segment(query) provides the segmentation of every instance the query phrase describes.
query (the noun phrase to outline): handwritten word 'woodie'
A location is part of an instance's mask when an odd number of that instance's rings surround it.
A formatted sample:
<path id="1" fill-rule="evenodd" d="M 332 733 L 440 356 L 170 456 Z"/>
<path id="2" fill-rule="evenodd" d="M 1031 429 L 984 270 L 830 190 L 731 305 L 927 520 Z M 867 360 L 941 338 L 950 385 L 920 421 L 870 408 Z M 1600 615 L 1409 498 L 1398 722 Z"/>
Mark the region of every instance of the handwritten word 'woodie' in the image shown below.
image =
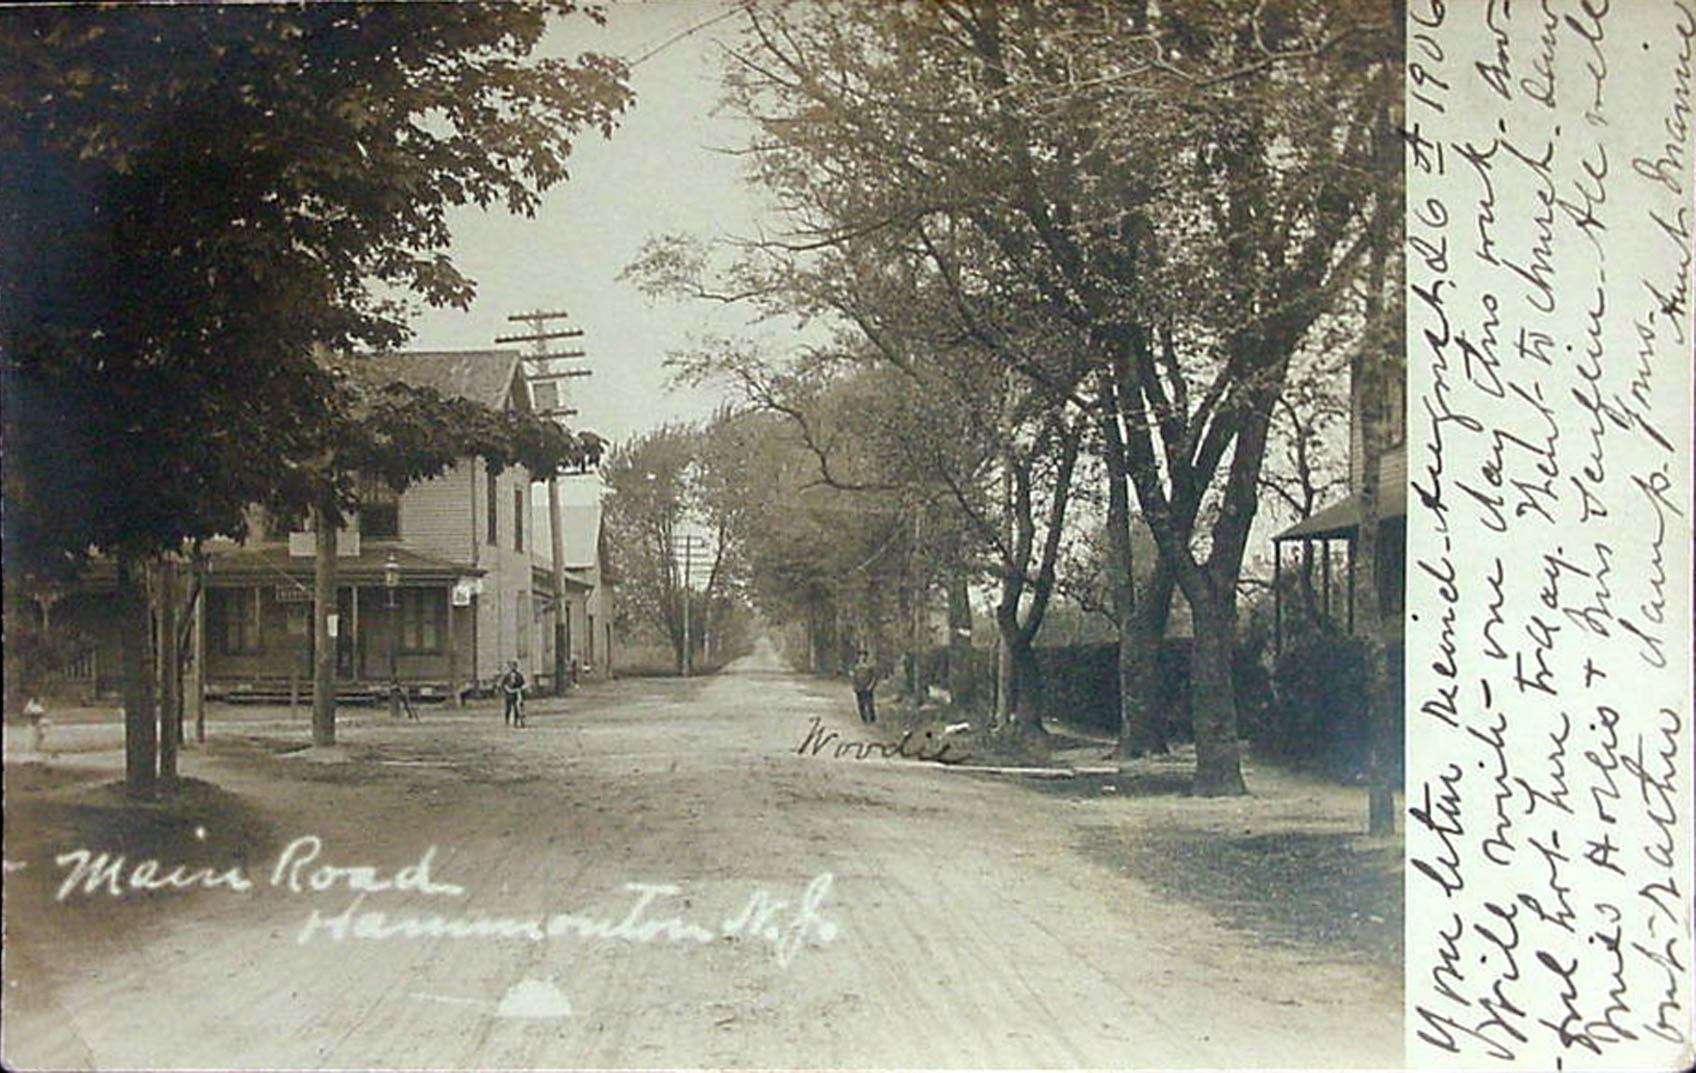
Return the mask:
<path id="1" fill-rule="evenodd" d="M 947 765 L 963 763 L 971 759 L 968 755 L 948 756 L 951 743 L 944 742 L 933 752 L 927 753 L 923 744 L 909 748 L 915 731 L 908 730 L 895 742 L 841 740 L 838 732 L 825 730 L 819 717 L 814 716 L 808 732 L 796 750 L 797 754 L 817 756 L 834 742 L 833 757 L 859 759 L 898 757 L 935 762 Z M 927 731 L 924 738 L 930 739 L 934 735 Z"/>

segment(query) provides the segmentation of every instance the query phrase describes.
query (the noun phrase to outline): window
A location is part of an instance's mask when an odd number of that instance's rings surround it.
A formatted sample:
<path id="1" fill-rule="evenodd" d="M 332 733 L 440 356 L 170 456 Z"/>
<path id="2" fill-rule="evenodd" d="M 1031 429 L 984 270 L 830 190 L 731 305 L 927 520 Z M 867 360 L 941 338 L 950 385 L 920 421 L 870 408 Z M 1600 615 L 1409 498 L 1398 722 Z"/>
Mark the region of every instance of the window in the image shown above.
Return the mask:
<path id="1" fill-rule="evenodd" d="M 359 531 L 362 537 L 377 539 L 394 539 L 400 536 L 399 494 L 383 480 L 363 474 L 358 482 L 359 516 Z"/>
<path id="2" fill-rule="evenodd" d="M 1388 395 L 1384 436 L 1384 446 L 1388 448 L 1398 446 L 1406 441 L 1406 408 L 1407 404 L 1405 370 L 1393 370 L 1387 378 L 1386 389 Z"/>
<path id="3" fill-rule="evenodd" d="M 525 489 L 522 485 L 514 490 L 514 550 L 523 551 L 525 531 L 524 521 L 526 512 L 525 507 Z"/>
<path id="4" fill-rule="evenodd" d="M 412 654 L 432 654 L 442 651 L 442 638 L 444 631 L 444 597 L 438 589 L 404 588 L 396 592 L 400 634 L 398 646 L 401 652 Z"/>
<path id="5" fill-rule="evenodd" d="M 488 480 L 486 502 L 487 526 L 487 543 L 493 545 L 498 543 L 498 475 L 492 470 L 487 472 Z"/>
<path id="6" fill-rule="evenodd" d="M 224 655 L 256 654 L 261 648 L 261 627 L 260 606 L 261 590 L 256 589 L 210 590 L 209 595 L 209 610 L 212 621 L 213 640 Z"/>
<path id="7" fill-rule="evenodd" d="M 1377 550 L 1377 576 L 1382 614 L 1399 615 L 1405 608 L 1405 566 L 1406 516 L 1382 519 Z"/>

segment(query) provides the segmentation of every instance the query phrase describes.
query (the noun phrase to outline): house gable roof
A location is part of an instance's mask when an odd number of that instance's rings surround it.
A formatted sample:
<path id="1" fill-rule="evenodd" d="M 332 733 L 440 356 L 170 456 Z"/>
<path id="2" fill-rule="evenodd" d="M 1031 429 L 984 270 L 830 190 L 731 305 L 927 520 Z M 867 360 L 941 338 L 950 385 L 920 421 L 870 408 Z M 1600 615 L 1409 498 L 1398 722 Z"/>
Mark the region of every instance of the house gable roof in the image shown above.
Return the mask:
<path id="1" fill-rule="evenodd" d="M 511 409 L 530 410 L 530 401 L 520 365 L 522 356 L 516 350 L 491 349 L 454 351 L 398 351 L 369 354 L 356 359 L 360 374 L 385 382 L 398 382 L 431 389 L 447 397 L 459 397 L 499 410 Z"/>

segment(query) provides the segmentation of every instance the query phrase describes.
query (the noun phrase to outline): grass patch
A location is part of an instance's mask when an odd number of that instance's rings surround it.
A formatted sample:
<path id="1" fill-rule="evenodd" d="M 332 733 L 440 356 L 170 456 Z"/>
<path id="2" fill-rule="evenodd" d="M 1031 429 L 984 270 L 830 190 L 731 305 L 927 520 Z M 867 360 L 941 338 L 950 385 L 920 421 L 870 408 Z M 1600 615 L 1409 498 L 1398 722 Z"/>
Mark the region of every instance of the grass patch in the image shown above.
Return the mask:
<path id="1" fill-rule="evenodd" d="M 1168 897 L 1201 905 L 1227 926 L 1250 933 L 1267 942 L 1292 947 L 1318 947 L 1383 964 L 1399 966 L 1404 956 L 1403 933 L 1404 897 L 1400 848 L 1366 843 L 1356 835 L 1340 833 L 1280 832 L 1231 837 L 1195 830 L 1139 829 L 1131 839 L 1111 829 L 1093 828 L 1084 835 L 1080 848 L 1085 854 L 1115 868 L 1124 868 Z"/>
<path id="2" fill-rule="evenodd" d="M 879 703 L 877 728 L 881 736 L 896 739 L 911 729 L 914 743 L 925 741 L 927 752 L 935 749 L 924 736 L 931 734 L 929 741 L 949 743 L 949 758 L 968 757 L 970 764 L 992 766 L 1052 766 L 1056 764 L 1055 754 L 1063 751 L 1090 748 L 1105 756 L 1110 750 L 1109 746 L 1054 730 L 1038 735 L 991 730 L 987 714 L 944 705 L 916 708 L 903 700 Z M 958 728 L 965 723 L 967 728 L 948 732 L 951 727 Z"/>
<path id="3" fill-rule="evenodd" d="M 5 832 L 8 859 L 25 861 L 26 868 L 8 878 L 8 884 L 27 901 L 49 902 L 65 872 L 53 863 L 56 856 L 77 849 L 124 855 L 131 863 L 150 858 L 168 864 L 204 865 L 220 870 L 239 865 L 245 871 L 264 858 L 278 845 L 270 823 L 242 797 L 199 779 L 181 779 L 174 791 L 135 796 L 120 782 L 93 782 L 70 774 L 47 778 L 8 766 Z M 182 897 L 187 892 L 161 890 L 147 899 Z"/>
<path id="4" fill-rule="evenodd" d="M 1114 796 L 1130 798 L 1144 798 L 1168 796 L 1191 796 L 1193 779 L 1191 771 L 1186 768 L 1165 770 L 1135 770 L 1113 774 L 1093 775 L 1078 775 L 1072 778 L 1028 780 L 1031 789 L 1049 796 L 1070 799 L 1088 799 Z"/>

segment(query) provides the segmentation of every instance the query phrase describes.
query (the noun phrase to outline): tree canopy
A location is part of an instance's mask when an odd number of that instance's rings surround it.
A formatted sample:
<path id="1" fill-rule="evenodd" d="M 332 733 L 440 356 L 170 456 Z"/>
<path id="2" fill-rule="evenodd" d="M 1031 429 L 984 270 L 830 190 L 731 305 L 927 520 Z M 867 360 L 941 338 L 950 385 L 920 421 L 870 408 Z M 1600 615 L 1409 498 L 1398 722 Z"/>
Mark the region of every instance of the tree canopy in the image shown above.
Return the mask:
<path id="1" fill-rule="evenodd" d="M 174 579 L 175 556 L 214 535 L 242 536 L 252 503 L 293 515 L 311 511 L 329 540 L 362 472 L 401 488 L 473 453 L 499 468 L 518 461 L 540 476 L 599 457 L 598 440 L 403 385 L 370 385 L 323 356 L 393 348 L 406 339 L 409 301 L 466 307 L 475 290 L 449 258 L 449 211 L 466 204 L 531 214 L 545 189 L 564 179 L 574 138 L 587 131 L 608 134 L 631 98 L 621 63 L 589 52 L 571 60 L 534 56 L 552 17 L 599 19 L 594 11 L 559 0 L 535 3 L 63 6 L 8 9 L 0 18 L 0 154 L 9 172 L 0 187 L 0 371 L 4 396 L 4 534 L 8 578 L 74 572 L 93 551 L 117 558 L 126 685 L 126 776 L 141 791 L 174 765 L 174 667 L 166 669 L 165 737 L 155 730 L 153 636 L 174 639 L 180 617 L 174 582 L 155 586 L 155 607 L 144 598 L 150 562 Z M 315 734 L 334 734 L 326 680 L 315 683 Z M 334 594 L 319 585 L 318 619 Z"/>
<path id="2" fill-rule="evenodd" d="M 532 213 L 543 190 L 567 177 L 565 161 L 581 132 L 609 133 L 631 98 L 619 62 L 590 52 L 571 60 L 532 57 L 552 16 L 585 17 L 575 4 L 329 4 L 12 9 L 0 21 L 0 146 L 9 174 L 0 188 L 0 347 L 5 357 L 5 536 L 9 561 L 32 568 L 68 568 L 90 549 L 139 556 L 214 534 L 240 534 L 247 503 L 319 498 L 325 446 L 349 434 L 348 415 L 391 427 L 390 442 L 439 413 L 399 421 L 409 397 L 396 391 L 367 407 L 314 359 L 314 347 L 388 349 L 406 338 L 404 293 L 434 304 L 468 305 L 474 288 L 447 256 L 449 210 L 468 204 Z M 515 432 L 504 454 L 526 453 L 538 464 L 548 433 L 539 427 Z"/>
<path id="3" fill-rule="evenodd" d="M 1085 422 L 1110 484 L 1114 531 L 1129 526 L 1131 493 L 1159 548 L 1158 589 L 1181 588 L 1196 618 L 1194 707 L 1201 792 L 1241 792 L 1229 663 L 1236 591 L 1274 408 L 1295 357 L 1317 322 L 1359 278 L 1376 218 L 1400 209 L 1371 166 L 1399 80 L 1391 4 L 1280 0 L 1250 5 L 1219 0 L 1110 4 L 894 1 L 795 3 L 748 8 L 743 42 L 731 52 L 729 101 L 758 125 L 749 153 L 753 175 L 783 210 L 786 228 L 749 244 L 717 285 L 697 288 L 724 297 L 746 296 L 809 316 L 828 309 L 899 369 L 924 361 L 948 365 L 968 348 L 1029 385 L 1029 398 Z M 686 275 L 691 263 L 677 248 L 657 248 L 648 266 Z M 1050 462 L 1066 473 L 1069 436 L 1048 436 Z"/>

